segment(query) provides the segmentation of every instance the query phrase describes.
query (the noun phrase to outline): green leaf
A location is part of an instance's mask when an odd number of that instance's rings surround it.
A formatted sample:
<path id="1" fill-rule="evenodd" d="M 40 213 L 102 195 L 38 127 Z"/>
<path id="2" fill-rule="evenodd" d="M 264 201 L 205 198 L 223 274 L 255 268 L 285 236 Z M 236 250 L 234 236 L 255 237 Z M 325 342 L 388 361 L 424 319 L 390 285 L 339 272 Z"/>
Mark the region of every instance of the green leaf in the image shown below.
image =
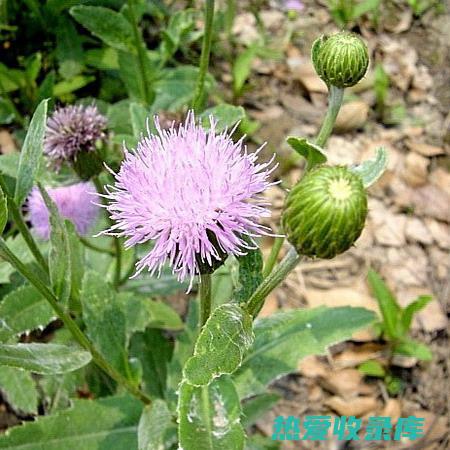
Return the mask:
<path id="1" fill-rule="evenodd" d="M 29 285 L 23 285 L 6 295 L 0 304 L 0 341 L 5 341 L 14 336 L 45 326 L 54 318 L 55 314 L 45 298 L 33 287 Z"/>
<path id="2" fill-rule="evenodd" d="M 138 446 L 139 450 L 152 450 L 169 448 L 167 441 L 171 438 L 172 417 L 167 405 L 163 400 L 155 399 L 151 405 L 145 407 L 140 418 L 138 429 Z"/>
<path id="3" fill-rule="evenodd" d="M 51 287 L 55 295 L 61 303 L 65 303 L 69 297 L 70 293 L 71 275 L 71 262 L 69 238 L 64 220 L 60 215 L 57 207 L 44 188 L 39 183 L 39 189 L 45 204 L 49 212 L 50 232 L 50 240 L 51 244 L 49 256 L 49 267 Z"/>
<path id="4" fill-rule="evenodd" d="M 251 398 L 244 402 L 242 406 L 242 417 L 241 422 L 245 429 L 251 426 L 264 414 L 268 411 L 280 400 L 281 396 L 275 393 L 265 393 Z"/>
<path id="5" fill-rule="evenodd" d="M 130 103 L 129 100 L 123 100 L 109 106 L 107 113 L 108 125 L 109 129 L 113 131 L 117 134 L 132 134 L 132 124 L 131 126 L 129 107 Z"/>
<path id="6" fill-rule="evenodd" d="M 399 329 L 401 309 L 392 293 L 378 274 L 374 271 L 371 268 L 368 273 L 368 279 L 371 289 L 377 300 L 383 319 L 383 323 L 386 335 L 390 339 L 396 339 L 400 337 Z"/>
<path id="7" fill-rule="evenodd" d="M 79 75 L 83 68 L 83 51 L 81 38 L 76 29 L 72 20 L 65 14 L 60 16 L 56 30 L 56 41 L 57 39 L 56 53 L 59 63 L 59 72 L 64 79 L 70 79 L 77 75 Z"/>
<path id="8" fill-rule="evenodd" d="M 53 87 L 53 95 L 56 97 L 62 97 L 68 94 L 70 94 L 74 91 L 82 88 L 94 81 L 95 81 L 95 77 L 82 75 L 78 75 L 70 79 L 61 81 L 62 82 L 56 83 Z"/>
<path id="9" fill-rule="evenodd" d="M 199 320 L 199 304 L 198 300 L 194 299 L 189 302 L 189 308 L 183 332 L 178 335 L 176 339 L 173 352 L 172 357 L 168 366 L 167 383 L 167 397 L 170 407 L 174 409 L 178 398 L 178 387 L 182 378 L 182 369 L 186 361 L 191 357 L 198 334 L 199 330 L 198 322 Z"/>
<path id="10" fill-rule="evenodd" d="M 306 160 L 307 166 L 307 170 L 311 170 L 314 166 L 326 163 L 327 158 L 322 148 L 310 142 L 306 138 L 291 137 L 286 138 L 286 142 L 301 156 Z"/>
<path id="11" fill-rule="evenodd" d="M 70 286 L 70 299 L 72 303 L 70 306 L 71 310 L 75 309 L 76 311 L 81 312 L 81 308 L 80 297 L 85 268 L 85 248 L 81 243 L 74 224 L 70 221 L 66 219 L 65 224 L 68 240 L 70 259 L 70 275 L 71 279 Z"/>
<path id="12" fill-rule="evenodd" d="M 274 441 L 269 438 L 270 437 L 263 436 L 259 434 L 256 434 L 249 436 L 246 443 L 245 450 L 280 450 L 280 442 Z"/>
<path id="13" fill-rule="evenodd" d="M 135 291 L 147 296 L 166 296 L 185 290 L 189 287 L 187 282 L 180 283 L 172 272 L 170 268 L 166 266 L 167 267 L 163 267 L 161 275 L 158 277 L 151 276 L 146 273 L 139 274 L 141 275 L 128 281 L 126 286 L 128 290 Z"/>
<path id="14" fill-rule="evenodd" d="M 407 339 L 395 345 L 394 350 L 393 350 L 395 354 L 399 354 L 414 357 L 420 360 L 428 361 L 432 360 L 433 355 L 429 347 L 421 342 L 414 340 Z"/>
<path id="15" fill-rule="evenodd" d="M 13 122 L 16 116 L 16 111 L 14 105 L 11 101 L 11 100 L 1 97 L 0 98 L 0 124 L 9 124 Z"/>
<path id="16" fill-rule="evenodd" d="M 1 187 L 0 188 L 0 235 L 2 234 L 7 223 L 8 219 L 8 213 L 7 200 L 5 196 Z"/>
<path id="17" fill-rule="evenodd" d="M 27 196 L 34 184 L 36 175 L 39 169 L 39 163 L 41 159 L 46 122 L 47 110 L 47 100 L 43 100 L 36 109 L 27 132 L 20 156 L 17 179 L 14 198 L 17 205 L 21 205 Z"/>
<path id="18" fill-rule="evenodd" d="M 153 84 L 156 93 L 156 97 L 152 107 L 153 111 L 167 110 L 168 111 L 177 111 L 182 107 L 189 104 L 192 100 L 195 92 L 195 88 L 199 68 L 191 66 L 180 66 L 173 69 L 165 69 L 161 74 L 161 78 Z M 205 81 L 205 95 L 214 87 L 214 80 L 212 76 L 208 74 Z"/>
<path id="19" fill-rule="evenodd" d="M 374 377 L 383 378 L 386 374 L 386 372 L 383 366 L 378 361 L 374 360 L 369 360 L 364 362 L 358 366 L 358 370 L 364 374 L 365 375 Z"/>
<path id="20" fill-rule="evenodd" d="M 0 449 L 17 450 L 64 450 L 131 450 L 137 448 L 137 425 L 142 409 L 142 405 L 139 401 L 129 397 L 108 397 L 97 400 L 73 400 L 73 407 L 49 416 L 40 417 L 35 422 L 26 422 L 22 425 L 11 428 L 7 434 L 0 436 Z"/>
<path id="21" fill-rule="evenodd" d="M 209 129 L 210 125 L 210 116 L 212 116 L 216 119 L 217 123 L 215 129 L 218 134 L 226 129 L 230 129 L 238 122 L 245 118 L 246 116 L 244 108 L 240 106 L 236 106 L 228 104 L 221 104 L 210 108 L 209 108 L 202 112 L 199 116 L 199 118 L 204 128 Z"/>
<path id="22" fill-rule="evenodd" d="M 143 331 L 148 327 L 153 328 L 158 328 L 172 330 L 179 330 L 183 328 L 183 322 L 177 313 L 169 306 L 162 302 L 154 300 L 130 293 L 122 293 L 118 295 L 118 302 L 126 318 L 126 327 L 127 337 L 131 336 L 134 332 Z"/>
<path id="23" fill-rule="evenodd" d="M 85 51 L 84 55 L 86 64 L 99 70 L 119 70 L 118 52 L 114 48 L 108 47 L 104 48 L 96 48 Z"/>
<path id="24" fill-rule="evenodd" d="M 240 420 L 241 411 L 239 399 L 232 381 L 227 377 L 222 377 L 213 381 L 210 385 L 196 388 L 185 381 L 180 385 L 179 394 L 179 446 L 185 450 L 241 450 L 244 446 L 245 435 Z"/>
<path id="25" fill-rule="evenodd" d="M 143 132 L 144 134 L 146 130 L 146 121 L 149 117 L 149 112 L 145 107 L 138 103 L 132 102 L 130 105 L 130 114 L 134 137 L 138 140 Z"/>
<path id="26" fill-rule="evenodd" d="M 41 374 L 52 374 L 69 372 L 84 366 L 90 362 L 91 358 L 90 353 L 80 349 L 63 345 L 51 344 L 32 343 L 30 344 L 16 344 L 14 345 L 0 344 L 0 364 L 20 368 Z"/>
<path id="27" fill-rule="evenodd" d="M 369 12 L 372 12 L 376 10 L 380 4 L 381 0 L 366 0 L 362 2 L 355 4 L 352 10 L 351 16 L 352 20 L 356 20 L 357 19 L 363 15 Z"/>
<path id="28" fill-rule="evenodd" d="M 213 303 L 212 310 L 225 303 L 229 303 L 233 296 L 235 290 L 237 286 L 238 270 L 238 263 L 236 257 L 228 257 L 223 265 L 218 268 L 212 275 L 212 282 L 211 295 Z"/>
<path id="29" fill-rule="evenodd" d="M 195 345 L 193 356 L 187 361 L 183 371 L 185 379 L 191 384 L 196 386 L 209 384 L 213 379 L 223 374 L 231 374 L 239 367 L 246 352 L 253 342 L 252 319 L 250 315 L 238 305 L 229 303 L 222 305 L 215 309 L 202 329 Z"/>
<path id="30" fill-rule="evenodd" d="M 256 45 L 252 45 L 239 54 L 234 63 L 232 72 L 233 78 L 233 91 L 235 96 L 239 96 L 241 93 L 245 83 L 249 76 L 251 72 L 252 64 L 254 60 L 258 53 L 258 48 Z"/>
<path id="31" fill-rule="evenodd" d="M 131 25 L 123 15 L 111 9 L 99 6 L 91 6 L 79 5 L 71 8 L 70 13 L 74 18 L 77 21 L 86 28 L 94 35 L 110 46 L 118 50 L 129 51 L 134 51 L 133 38 L 133 30 Z"/>
<path id="32" fill-rule="evenodd" d="M 428 305 L 429 302 L 433 300 L 433 297 L 429 295 L 422 295 L 408 305 L 401 313 L 401 322 L 403 334 L 405 334 L 409 331 L 412 320 L 414 315 Z"/>
<path id="33" fill-rule="evenodd" d="M 263 261 L 262 254 L 259 248 L 252 250 L 248 250 L 247 254 L 237 258 L 239 262 L 239 288 L 235 294 L 235 297 L 238 302 L 243 303 L 247 301 L 261 283 L 263 279 L 262 271 L 263 267 Z"/>
<path id="34" fill-rule="evenodd" d="M 144 391 L 154 398 L 155 397 L 163 398 L 166 390 L 167 368 L 172 352 L 172 348 L 168 341 L 163 336 L 159 330 L 151 329 L 146 329 L 144 333 L 136 333 L 132 338 L 130 344 L 130 355 L 140 360 L 143 372 L 143 387 Z"/>
<path id="35" fill-rule="evenodd" d="M 324 307 L 320 307 L 312 309 L 288 311 L 276 313 L 269 317 L 256 320 L 254 324 L 255 342 L 243 361 L 241 366 L 233 375 L 239 395 L 241 399 L 264 393 L 268 384 L 282 376 L 295 371 L 299 360 L 309 355 L 316 354 L 325 354 L 328 347 L 350 337 L 357 330 L 370 325 L 377 318 L 374 313 L 363 308 L 343 307 L 330 308 Z"/>
<path id="36" fill-rule="evenodd" d="M 107 359 L 109 363 L 123 374 L 127 373 L 128 356 L 126 348 L 126 318 L 121 305 L 112 286 L 106 283 L 103 277 L 99 274 L 92 271 L 87 271 L 84 276 L 82 285 L 81 298 L 83 313 L 83 318 L 86 325 L 87 333 L 93 343 L 99 352 Z"/>
<path id="37" fill-rule="evenodd" d="M 366 188 L 370 186 L 376 182 L 382 175 L 386 169 L 388 160 L 386 151 L 382 146 L 376 150 L 376 154 L 375 158 L 367 160 L 360 164 L 356 166 L 350 168 L 351 171 L 361 177 L 364 187 Z"/>
<path id="38" fill-rule="evenodd" d="M 0 366 L 0 390 L 6 402 L 16 411 L 29 414 L 37 414 L 38 400 L 38 393 L 33 379 L 30 373 L 13 367 Z"/>

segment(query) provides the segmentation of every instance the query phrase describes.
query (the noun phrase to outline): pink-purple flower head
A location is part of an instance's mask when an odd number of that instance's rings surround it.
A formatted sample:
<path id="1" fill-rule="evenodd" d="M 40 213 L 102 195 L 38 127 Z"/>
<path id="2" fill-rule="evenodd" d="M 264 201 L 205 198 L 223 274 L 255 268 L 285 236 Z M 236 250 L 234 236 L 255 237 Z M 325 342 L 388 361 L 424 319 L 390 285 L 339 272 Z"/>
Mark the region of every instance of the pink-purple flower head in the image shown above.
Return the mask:
<path id="1" fill-rule="evenodd" d="M 58 169 L 63 162 L 73 162 L 79 153 L 85 151 L 92 151 L 96 149 L 97 141 L 106 139 L 106 129 L 107 121 L 106 117 L 100 114 L 96 106 L 72 105 L 56 109 L 52 115 L 47 121 L 47 126 L 44 141 L 44 153 L 53 163 Z"/>
<path id="2" fill-rule="evenodd" d="M 259 223 L 259 218 L 271 216 L 267 205 L 260 194 L 270 185 L 269 177 L 273 160 L 258 165 L 257 159 L 260 149 L 254 153 L 248 153 L 241 140 L 233 142 L 231 134 L 226 131 L 216 135 L 214 118 L 210 118 L 210 129 L 206 130 L 195 122 L 193 113 L 189 113 L 184 124 L 163 131 L 156 118 L 155 123 L 158 134 L 142 138 L 134 152 L 125 151 L 125 158 L 119 171 L 115 176 L 115 185 L 107 187 L 106 197 L 109 201 L 106 207 L 115 224 L 103 233 L 126 237 L 126 248 L 149 241 L 154 241 L 154 246 L 137 264 L 137 274 L 146 268 L 150 272 L 159 274 L 164 264 L 168 262 L 180 281 L 187 279 L 204 272 L 204 265 L 212 267 L 226 255 L 240 255 L 256 245 L 254 238 L 270 231 Z"/>
<path id="3" fill-rule="evenodd" d="M 299 0 L 284 0 L 283 3 L 283 8 L 287 11 L 301 12 L 304 8 L 304 4 Z"/>
<path id="4" fill-rule="evenodd" d="M 73 222 L 77 231 L 81 235 L 86 235 L 93 225 L 98 215 L 99 207 L 92 202 L 93 198 L 92 194 L 95 190 L 94 186 L 90 183 L 78 183 L 73 185 L 47 189 L 49 196 L 55 203 L 61 216 Z M 50 232 L 49 213 L 38 187 L 33 189 L 28 199 L 28 209 L 29 219 L 33 229 L 37 236 L 43 239 L 49 239 Z"/>

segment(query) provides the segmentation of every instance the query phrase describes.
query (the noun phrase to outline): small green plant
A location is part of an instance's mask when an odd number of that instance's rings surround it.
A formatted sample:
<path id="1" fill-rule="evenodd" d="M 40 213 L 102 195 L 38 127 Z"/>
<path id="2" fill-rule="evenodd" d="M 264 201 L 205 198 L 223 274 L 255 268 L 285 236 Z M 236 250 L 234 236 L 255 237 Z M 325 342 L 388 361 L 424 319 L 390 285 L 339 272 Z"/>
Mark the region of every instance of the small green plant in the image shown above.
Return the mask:
<path id="1" fill-rule="evenodd" d="M 381 336 L 387 344 L 388 348 L 388 361 L 391 362 L 393 355 L 401 355 L 413 357 L 423 361 L 428 361 L 432 359 L 432 353 L 428 346 L 410 337 L 410 331 L 412 322 L 414 315 L 424 308 L 433 298 L 429 295 L 423 295 L 419 296 L 405 308 L 402 308 L 393 294 L 377 272 L 370 270 L 368 276 L 368 281 L 372 291 L 378 303 L 382 318 L 380 322 L 375 325 Z M 366 375 L 384 379 L 388 392 L 393 395 L 397 394 L 402 388 L 402 381 L 391 373 L 390 369 L 385 367 L 379 362 L 375 360 L 369 360 L 361 364 L 358 369 Z"/>
<path id="2" fill-rule="evenodd" d="M 442 5 L 440 1 L 432 0 L 407 0 L 408 5 L 410 6 L 415 16 L 418 17 L 422 16 L 426 11 L 433 7 L 439 8 Z"/>
<path id="3" fill-rule="evenodd" d="M 365 14 L 372 13 L 377 14 L 381 0 L 365 0 L 361 1 L 351 0 L 328 0 L 328 6 L 331 15 L 338 26 L 346 28 L 351 22 L 355 21 Z"/>

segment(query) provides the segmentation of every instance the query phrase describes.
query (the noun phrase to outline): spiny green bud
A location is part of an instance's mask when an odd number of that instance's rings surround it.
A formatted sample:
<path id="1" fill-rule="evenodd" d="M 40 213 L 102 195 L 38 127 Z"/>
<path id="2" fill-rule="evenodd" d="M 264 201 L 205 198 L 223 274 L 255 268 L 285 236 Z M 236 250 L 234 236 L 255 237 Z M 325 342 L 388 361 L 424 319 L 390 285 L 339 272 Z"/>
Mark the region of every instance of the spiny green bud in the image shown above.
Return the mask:
<path id="1" fill-rule="evenodd" d="M 289 241 L 301 255 L 329 259 L 349 249 L 360 235 L 364 227 L 367 211 L 367 197 L 360 177 L 345 167 L 320 166 L 311 170 L 294 186 L 287 197 L 282 219 L 284 231 Z"/>
<path id="2" fill-rule="evenodd" d="M 353 33 L 343 31 L 330 36 L 323 35 L 314 42 L 312 48 L 312 61 L 316 71 L 321 79 L 325 81 L 328 85 L 333 85 L 340 88 L 349 87 L 358 83 L 364 76 L 367 70 L 369 62 L 368 48 L 363 40 L 357 35 Z"/>

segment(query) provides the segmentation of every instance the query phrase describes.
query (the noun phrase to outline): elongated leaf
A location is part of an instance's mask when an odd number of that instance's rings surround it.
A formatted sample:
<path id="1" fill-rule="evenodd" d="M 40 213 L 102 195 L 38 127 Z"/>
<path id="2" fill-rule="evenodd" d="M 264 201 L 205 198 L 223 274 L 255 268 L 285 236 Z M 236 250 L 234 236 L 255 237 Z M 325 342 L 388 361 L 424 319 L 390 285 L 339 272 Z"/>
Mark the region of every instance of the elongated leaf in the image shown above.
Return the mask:
<path id="1" fill-rule="evenodd" d="M 394 349 L 394 353 L 413 357 L 417 358 L 421 360 L 428 361 L 432 360 L 432 352 L 428 346 L 418 341 L 410 339 L 408 339 L 395 345 Z"/>
<path id="2" fill-rule="evenodd" d="M 23 285 L 5 296 L 0 304 L 0 341 L 5 341 L 12 337 L 35 329 L 47 325 L 55 316 L 53 310 L 48 303 L 36 289 L 29 285 Z"/>
<path id="3" fill-rule="evenodd" d="M 385 376 L 386 372 L 384 368 L 381 364 L 381 363 L 376 360 L 369 360 L 364 362 L 358 366 L 358 370 L 365 375 L 374 377 L 378 377 L 382 378 Z"/>
<path id="4" fill-rule="evenodd" d="M 95 401 L 87 400 L 74 400 L 73 407 L 50 416 L 41 417 L 34 422 L 28 422 L 8 430 L 7 434 L 0 437 L 0 448 L 11 450 L 123 450 L 137 449 L 137 426 L 142 409 L 142 404 L 137 400 L 127 397 L 107 397 Z"/>
<path id="5" fill-rule="evenodd" d="M 71 304 L 69 305 L 72 311 L 81 312 L 81 302 L 80 298 L 85 267 L 85 248 L 81 243 L 74 224 L 70 220 L 65 220 L 65 225 L 67 234 L 70 258 L 70 296 Z"/>
<path id="6" fill-rule="evenodd" d="M 2 234 L 6 225 L 8 219 L 8 215 L 7 200 L 3 192 L 3 191 L 0 186 L 0 235 Z"/>
<path id="7" fill-rule="evenodd" d="M 407 306 L 404 309 L 401 314 L 401 322 L 403 334 L 408 333 L 414 314 L 415 314 L 428 305 L 429 302 L 433 300 L 433 297 L 428 295 L 422 295 L 415 300 Z"/>
<path id="8" fill-rule="evenodd" d="M 233 66 L 233 91 L 235 95 L 239 95 L 243 88 L 245 83 L 251 72 L 251 67 L 254 59 L 257 55 L 258 51 L 258 47 L 256 45 L 252 45 L 242 52 L 237 57 Z"/>
<path id="9" fill-rule="evenodd" d="M 245 450 L 280 450 L 280 446 L 281 442 L 277 441 L 273 441 L 270 437 L 263 436 L 259 434 L 255 434 L 248 437 L 245 447 Z"/>
<path id="10" fill-rule="evenodd" d="M 240 286 L 235 295 L 236 300 L 239 302 L 246 302 L 261 283 L 263 279 L 262 271 L 263 267 L 263 261 L 262 254 L 259 248 L 255 250 L 249 250 L 246 255 L 238 257 L 239 265 L 239 282 Z"/>
<path id="11" fill-rule="evenodd" d="M 236 304 L 229 303 L 216 308 L 204 326 L 196 342 L 193 356 L 187 361 L 183 371 L 184 376 L 189 383 L 196 386 L 209 384 L 215 378 L 223 374 L 231 374 L 239 367 L 246 351 L 251 345 L 253 341 L 252 320 L 249 314 Z"/>
<path id="12" fill-rule="evenodd" d="M 304 138 L 292 137 L 288 137 L 286 141 L 296 152 L 306 160 L 307 164 L 306 169 L 309 170 L 317 165 L 326 163 L 327 158 L 322 148 L 310 142 Z"/>
<path id="13" fill-rule="evenodd" d="M 36 109 L 27 132 L 21 152 L 19 163 L 17 179 L 14 198 L 17 204 L 21 205 L 27 196 L 34 184 L 36 175 L 39 169 L 39 164 L 42 154 L 44 136 L 46 123 L 47 111 L 47 100 L 43 100 Z"/>
<path id="14" fill-rule="evenodd" d="M 212 115 L 217 122 L 216 128 L 216 132 L 223 132 L 226 128 L 230 129 L 238 122 L 245 118 L 246 116 L 244 108 L 240 106 L 236 106 L 228 104 L 221 104 L 210 108 L 209 108 L 202 112 L 199 117 L 203 126 L 208 129 L 210 125 L 210 118 Z"/>
<path id="15" fill-rule="evenodd" d="M 118 303 L 122 310 L 126 318 L 126 327 L 127 339 L 135 332 L 143 331 L 148 327 L 175 330 L 179 330 L 183 328 L 183 322 L 177 313 L 169 306 L 162 302 L 153 300 L 139 295 L 128 293 L 122 293 L 118 295 Z"/>
<path id="16" fill-rule="evenodd" d="M 137 139 L 139 139 L 141 135 L 146 132 L 146 121 L 148 117 L 150 121 L 151 119 L 149 117 L 149 113 L 145 107 L 138 103 L 132 102 L 130 105 L 130 114 L 134 137 Z"/>
<path id="17" fill-rule="evenodd" d="M 30 373 L 16 368 L 4 366 L 0 366 L 0 389 L 7 403 L 17 412 L 37 414 L 38 398 L 38 393 L 36 389 L 35 383 Z"/>
<path id="18" fill-rule="evenodd" d="M 152 450 L 169 448 L 170 439 L 173 437 L 173 428 L 172 417 L 166 403 L 163 400 L 155 399 L 150 406 L 145 407 L 140 419 L 138 429 L 138 440 L 139 450 Z"/>
<path id="19" fill-rule="evenodd" d="M 365 161 L 359 165 L 352 167 L 351 171 L 361 177 L 363 182 L 364 187 L 368 187 L 375 183 L 383 174 L 387 166 L 388 159 L 386 150 L 381 147 L 376 150 L 376 154 L 375 158 Z"/>
<path id="20" fill-rule="evenodd" d="M 147 329 L 142 333 L 136 333 L 132 338 L 130 344 L 130 356 L 136 358 L 140 361 L 143 373 L 142 378 L 142 386 L 144 391 L 154 398 L 156 397 L 163 398 L 166 390 L 167 368 L 172 352 L 172 347 L 166 338 L 165 339 L 159 330 Z"/>
<path id="21" fill-rule="evenodd" d="M 178 398 L 178 388 L 182 378 L 182 370 L 185 363 L 192 355 L 196 339 L 197 339 L 199 329 L 198 325 L 199 317 L 199 305 L 197 300 L 194 299 L 190 301 L 184 329 L 176 338 L 172 357 L 168 366 L 167 383 L 167 392 L 166 397 L 171 409 L 175 409 Z"/>
<path id="22" fill-rule="evenodd" d="M 115 292 L 111 286 L 107 284 L 102 276 L 92 271 L 85 272 L 83 281 L 81 295 L 81 299 L 83 310 L 83 318 L 86 325 L 87 333 L 96 347 L 107 360 L 111 364 L 123 374 L 127 374 L 127 366 L 128 356 L 126 348 L 126 318 L 121 306 L 118 301 Z"/>
<path id="23" fill-rule="evenodd" d="M 14 345 L 0 344 L 0 364 L 20 368 L 41 374 L 53 374 L 69 372 L 84 366 L 89 363 L 91 359 L 91 355 L 87 352 L 78 348 L 55 344 L 48 344 L 32 343 L 30 344 L 16 344 Z"/>
<path id="24" fill-rule="evenodd" d="M 213 381 L 209 386 L 195 387 L 186 382 L 182 383 L 179 390 L 179 445 L 185 450 L 238 450 L 243 449 L 245 436 L 240 420 L 241 411 L 239 399 L 232 381 L 227 377 L 222 377 Z"/>
<path id="25" fill-rule="evenodd" d="M 90 6 L 80 5 L 71 8 L 70 13 L 74 19 L 86 28 L 94 35 L 99 38 L 108 45 L 118 50 L 130 51 L 134 51 L 133 38 L 133 31 L 131 25 L 123 15 L 111 9 L 99 6 Z"/>
<path id="26" fill-rule="evenodd" d="M 69 238 L 64 220 L 60 215 L 56 205 L 43 187 L 39 185 L 40 191 L 45 204 L 49 212 L 50 229 L 50 238 L 51 246 L 49 256 L 49 266 L 50 278 L 52 289 L 58 299 L 62 302 L 66 302 L 70 294 L 71 274 L 71 262 Z"/>
<path id="27" fill-rule="evenodd" d="M 319 307 L 314 309 L 289 311 L 277 313 L 267 318 L 259 319 L 254 323 L 255 343 L 243 361 L 241 367 L 232 375 L 241 399 L 254 395 L 264 393 L 268 384 L 280 377 L 296 370 L 299 360 L 311 354 L 324 354 L 329 346 L 349 338 L 357 330 L 367 326 L 376 320 L 376 314 L 363 308 L 341 307 L 333 308 Z"/>
<path id="28" fill-rule="evenodd" d="M 377 300 L 383 319 L 383 323 L 386 334 L 390 339 L 395 339 L 399 337 L 399 331 L 401 309 L 392 293 L 379 275 L 374 270 L 369 270 L 368 279 L 371 289 Z"/>

